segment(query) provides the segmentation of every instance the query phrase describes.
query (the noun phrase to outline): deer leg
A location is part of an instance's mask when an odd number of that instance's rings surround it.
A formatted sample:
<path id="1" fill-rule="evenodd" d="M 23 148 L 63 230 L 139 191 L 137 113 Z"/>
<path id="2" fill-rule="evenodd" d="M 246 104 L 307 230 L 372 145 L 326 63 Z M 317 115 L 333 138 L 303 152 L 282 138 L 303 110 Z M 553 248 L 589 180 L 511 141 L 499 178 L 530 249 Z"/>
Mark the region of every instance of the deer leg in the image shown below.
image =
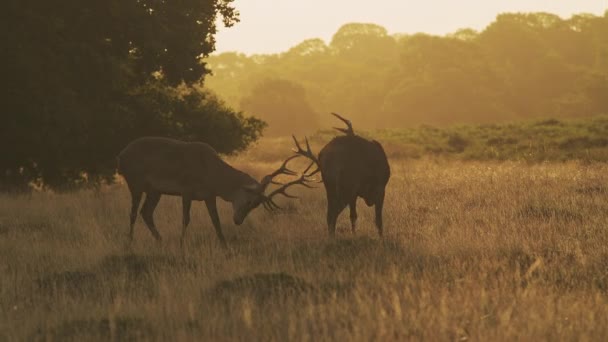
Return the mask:
<path id="1" fill-rule="evenodd" d="M 142 192 L 140 191 L 135 191 L 131 189 L 130 188 L 131 194 L 131 199 L 132 199 L 131 203 L 130 220 L 129 243 L 129 244 L 133 241 L 134 231 L 134 225 L 136 221 L 137 215 L 137 211 L 138 211 L 142 196 Z"/>
<path id="2" fill-rule="evenodd" d="M 222 247 L 225 248 L 227 247 L 225 239 L 223 235 L 220 222 L 216 204 L 216 199 L 214 196 L 213 198 L 205 200 L 205 203 L 207 208 L 218 238 Z"/>
<path id="3" fill-rule="evenodd" d="M 349 205 L 350 215 L 351 225 L 352 233 L 355 234 L 357 217 L 356 204 L 357 198 L 355 197 L 354 199 L 350 201 Z"/>
<path id="4" fill-rule="evenodd" d="M 384 194 L 382 194 L 375 204 L 375 222 L 378 232 L 379 236 L 382 237 L 383 235 L 383 218 L 382 220 L 383 210 Z"/>
<path id="5" fill-rule="evenodd" d="M 160 199 L 161 194 L 156 192 L 148 192 L 141 210 L 141 214 L 144 221 L 146 225 L 158 242 L 161 240 L 161 237 L 155 226 L 153 218 L 153 214 L 156 207 Z"/>
<path id="6" fill-rule="evenodd" d="M 183 223 L 182 232 L 180 240 L 180 247 L 183 247 L 183 244 L 187 228 L 190 222 L 190 213 L 191 205 L 192 201 L 189 196 L 182 196 L 183 219 Z"/>
<path id="7" fill-rule="evenodd" d="M 335 238 L 336 223 L 339 215 L 346 206 L 345 204 L 341 203 L 338 199 L 333 196 L 328 196 L 328 208 L 327 215 L 328 233 L 331 238 Z"/>

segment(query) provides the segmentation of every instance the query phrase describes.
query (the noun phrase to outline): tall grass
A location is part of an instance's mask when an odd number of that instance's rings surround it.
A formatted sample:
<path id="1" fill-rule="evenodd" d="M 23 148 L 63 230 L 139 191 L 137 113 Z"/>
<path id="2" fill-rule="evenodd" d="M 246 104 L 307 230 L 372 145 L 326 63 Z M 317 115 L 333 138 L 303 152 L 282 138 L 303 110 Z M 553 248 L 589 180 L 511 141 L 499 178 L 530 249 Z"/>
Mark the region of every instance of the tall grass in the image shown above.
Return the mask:
<path id="1" fill-rule="evenodd" d="M 221 250 L 202 204 L 195 205 L 185 248 L 179 248 L 181 209 L 178 198 L 163 196 L 155 217 L 164 242 L 157 244 L 139 219 L 133 246 L 127 247 L 129 197 L 125 186 L 116 186 L 71 194 L 36 193 L 26 196 L 0 195 L 0 340 L 250 340 L 607 340 L 608 328 L 608 165 L 576 162 L 531 164 L 523 162 L 412 160 L 393 158 L 385 211 L 385 239 L 377 238 L 371 211 L 360 200 L 358 232 L 352 236 L 346 212 L 340 217 L 337 240 L 329 240 L 326 230 L 324 190 L 301 190 L 302 200 L 282 202 L 286 209 L 273 215 L 257 208 L 238 228 L 230 222 L 230 207 L 222 203 L 220 211 L 230 250 Z M 266 152 L 255 151 L 231 161 L 260 176 L 278 163 L 271 157 L 255 159 Z"/>

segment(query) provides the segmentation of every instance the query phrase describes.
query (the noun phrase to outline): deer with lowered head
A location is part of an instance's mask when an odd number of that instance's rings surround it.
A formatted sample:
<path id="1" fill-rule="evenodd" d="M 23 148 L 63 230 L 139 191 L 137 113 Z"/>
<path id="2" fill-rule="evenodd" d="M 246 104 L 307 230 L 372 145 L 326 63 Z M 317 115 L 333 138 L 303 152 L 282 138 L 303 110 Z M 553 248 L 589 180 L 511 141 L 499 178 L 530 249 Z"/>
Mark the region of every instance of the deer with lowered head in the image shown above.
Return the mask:
<path id="1" fill-rule="evenodd" d="M 246 173 L 235 168 L 224 162 L 210 145 L 200 142 L 186 142 L 162 137 L 144 137 L 136 140 L 127 145 L 117 157 L 118 171 L 125 179 L 131 194 L 131 204 L 129 242 L 133 240 L 134 227 L 140 202 L 144 192 L 146 196 L 140 212 L 147 227 L 155 238 L 160 241 L 161 237 L 154 223 L 153 213 L 162 195 L 182 196 L 183 216 L 181 242 L 182 246 L 190 219 L 191 201 L 204 201 L 221 245 L 227 247 L 222 231 L 215 199 L 219 197 L 226 201 L 231 202 L 233 210 L 233 220 L 236 225 L 240 225 L 249 213 L 261 204 L 270 211 L 280 207 L 273 201 L 273 197 L 280 194 L 292 198 L 285 189 L 297 184 L 310 187 L 307 183 L 310 166 L 295 180 L 282 184 L 274 182 L 274 178 L 281 174 L 294 176 L 298 174 L 287 168 L 288 161 L 300 156 L 296 154 L 287 158 L 277 170 L 263 177 L 259 182 Z M 271 193 L 265 193 L 270 183 L 282 185 Z"/>
<path id="2" fill-rule="evenodd" d="M 386 155 L 380 143 L 375 140 L 369 140 L 355 134 L 352 123 L 338 114 L 331 113 L 346 124 L 347 128 L 334 128 L 346 135 L 335 137 L 323 147 L 317 157 L 312 153 L 307 137 L 305 141 L 307 150 L 303 149 L 294 136 L 293 137 L 296 147 L 295 152 L 312 160 L 319 167 L 310 175 L 320 171 L 322 176 L 327 198 L 327 221 L 329 236 L 334 238 L 336 222 L 340 213 L 348 206 L 350 210 L 351 230 L 355 232 L 357 217 L 356 203 L 358 197 L 362 197 L 367 205 L 375 207 L 375 222 L 379 236 L 383 236 L 383 208 L 386 186 L 390 177 L 390 169 Z"/>

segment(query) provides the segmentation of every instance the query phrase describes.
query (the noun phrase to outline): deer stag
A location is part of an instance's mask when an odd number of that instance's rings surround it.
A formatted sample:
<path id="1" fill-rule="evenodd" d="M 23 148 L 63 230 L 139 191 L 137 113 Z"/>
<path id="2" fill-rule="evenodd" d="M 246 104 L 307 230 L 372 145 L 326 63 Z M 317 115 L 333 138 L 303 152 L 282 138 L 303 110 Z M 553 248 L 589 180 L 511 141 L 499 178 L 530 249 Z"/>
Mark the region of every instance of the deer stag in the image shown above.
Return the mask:
<path id="1" fill-rule="evenodd" d="M 280 194 L 287 197 L 293 197 L 286 192 L 287 188 L 297 184 L 310 187 L 307 183 L 309 166 L 298 179 L 285 184 L 268 194 L 264 193 L 270 184 L 281 184 L 274 181 L 275 177 L 282 174 L 293 176 L 297 173 L 287 168 L 287 163 L 300 155 L 288 157 L 277 170 L 257 181 L 247 174 L 234 168 L 222 160 L 210 145 L 199 142 L 185 142 L 161 137 L 144 137 L 131 142 L 118 156 L 118 171 L 125 179 L 131 194 L 132 202 L 130 217 L 130 226 L 129 241 L 133 241 L 133 234 L 138 208 L 144 192 L 146 196 L 141 211 L 144 222 L 155 238 L 160 241 L 161 237 L 156 228 L 153 218 L 154 211 L 162 195 L 182 196 L 183 224 L 180 242 L 183 246 L 186 229 L 190 221 L 190 207 L 193 200 L 204 201 L 221 245 L 225 248 L 226 244 L 222 231 L 216 205 L 216 198 L 219 197 L 232 203 L 234 224 L 240 225 L 249 213 L 261 204 L 269 211 L 280 207 L 273 201 L 273 197 Z"/>
<path id="2" fill-rule="evenodd" d="M 385 152 L 380 144 L 374 140 L 368 140 L 356 135 L 351 122 L 338 114 L 331 113 L 346 124 L 347 128 L 334 128 L 346 134 L 333 138 L 320 152 L 317 159 L 312 152 L 307 138 L 305 138 L 306 150 L 302 149 L 295 136 L 292 136 L 296 146 L 295 152 L 310 159 L 319 167 L 313 174 L 320 170 L 327 195 L 327 223 L 330 237 L 334 237 L 337 218 L 347 205 L 349 206 L 352 232 L 355 232 L 357 216 L 356 203 L 358 197 L 362 197 L 368 206 L 375 206 L 375 222 L 379 235 L 383 236 L 383 225 L 382 216 L 386 185 L 390 177 L 390 169 Z"/>

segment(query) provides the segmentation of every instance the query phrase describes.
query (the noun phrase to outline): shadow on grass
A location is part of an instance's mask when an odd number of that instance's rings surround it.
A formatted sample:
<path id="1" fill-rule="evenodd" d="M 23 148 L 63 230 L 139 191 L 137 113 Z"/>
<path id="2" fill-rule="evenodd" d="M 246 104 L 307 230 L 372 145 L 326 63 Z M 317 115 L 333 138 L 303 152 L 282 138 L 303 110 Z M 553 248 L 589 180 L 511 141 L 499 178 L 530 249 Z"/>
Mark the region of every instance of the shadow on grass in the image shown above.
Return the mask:
<path id="1" fill-rule="evenodd" d="M 251 275 L 243 276 L 228 280 L 221 281 L 204 294 L 216 300 L 232 300 L 236 298 L 240 298 L 249 297 L 259 303 L 278 300 L 293 299 L 316 292 L 317 290 L 313 285 L 302 279 L 285 273 L 259 273 Z"/>
<path id="2" fill-rule="evenodd" d="M 581 222 L 583 219 L 583 215 L 577 212 L 575 212 L 562 208 L 558 208 L 542 205 L 528 205 L 523 207 L 519 210 L 518 214 L 523 220 L 532 219 L 544 221 L 552 220 L 556 220 L 566 222 Z"/>
<path id="3" fill-rule="evenodd" d="M 275 273 L 258 273 L 246 275 L 220 281 L 209 288 L 203 290 L 200 304 L 203 311 L 230 318 L 215 321 L 214 326 L 210 327 L 199 320 L 192 322 L 188 328 L 191 334 L 198 336 L 199 340 L 243 340 L 242 331 L 250 331 L 249 339 L 258 340 L 276 340 L 278 336 L 286 337 L 288 327 L 287 316 L 281 313 L 288 312 L 292 314 L 305 309 L 309 304 L 317 302 L 319 289 L 305 279 L 282 272 Z"/>
<path id="4" fill-rule="evenodd" d="M 97 267 L 101 273 L 112 274 L 128 273 L 136 277 L 144 277 L 154 273 L 165 272 L 171 272 L 189 270 L 193 270 L 196 266 L 193 262 L 173 256 L 163 255 L 146 255 L 126 254 L 124 255 L 112 255 L 105 257 Z"/>
<path id="5" fill-rule="evenodd" d="M 326 244 L 322 247 L 321 252 L 322 257 L 329 258 L 350 258 L 354 256 L 402 256 L 406 254 L 402 246 L 397 242 L 390 240 L 385 240 L 366 237 L 355 237 L 357 238 L 343 239 L 337 239 Z"/>
<path id="6" fill-rule="evenodd" d="M 307 302 L 324 302 L 332 297 L 344 298 L 351 294 L 355 287 L 353 283 L 335 282 L 325 281 L 315 285 L 299 277 L 280 272 L 282 273 L 258 273 L 221 281 L 211 288 L 203 292 L 203 299 L 224 305 L 231 303 L 237 303 L 244 299 L 249 299 L 254 301 L 258 305 L 270 304 L 279 305 L 290 303 Z"/>
<path id="7" fill-rule="evenodd" d="M 117 341 L 149 340 L 154 338 L 156 334 L 154 327 L 150 324 L 141 319 L 133 318 L 117 318 L 112 320 L 107 319 L 95 320 L 77 320 L 65 322 L 47 330 L 40 329 L 30 336 L 29 341 Z"/>
<path id="8" fill-rule="evenodd" d="M 112 255 L 105 258 L 98 264 L 86 270 L 69 271 L 51 274 L 40 278 L 36 281 L 39 290 L 42 295 L 50 297 L 61 295 L 83 298 L 100 298 L 105 295 L 113 297 L 118 293 L 132 297 L 155 297 L 158 293 L 158 285 L 156 279 L 158 275 L 193 269 L 195 265 L 187 261 L 168 256 L 149 256 L 128 254 L 126 255 Z"/>
<path id="9" fill-rule="evenodd" d="M 53 225 L 47 221 L 41 220 L 42 221 L 26 222 L 14 222 L 10 223 L 6 222 L 0 222 L 0 234 L 5 234 L 11 232 L 23 233 L 27 234 L 40 233 L 51 233 L 56 229 Z"/>
<path id="10" fill-rule="evenodd" d="M 600 185 L 588 185 L 584 186 L 581 186 L 577 188 L 574 189 L 575 192 L 579 194 L 591 196 L 596 195 L 603 195 L 607 193 L 608 192 L 608 188 L 606 186 Z"/>
<path id="11" fill-rule="evenodd" d="M 66 272 L 56 273 L 40 278 L 36 281 L 39 291 L 46 296 L 54 296 L 61 293 L 66 294 L 72 297 L 85 297 L 89 296 L 94 297 L 99 297 L 104 292 L 100 284 L 100 278 L 98 274 L 86 271 L 68 271 Z"/>
<path id="12" fill-rule="evenodd" d="M 293 249 L 287 257 L 291 257 L 294 263 L 305 268 L 314 267 L 320 263 L 332 270 L 336 270 L 345 271 L 354 275 L 372 270 L 379 273 L 385 272 L 390 268 L 396 267 L 398 268 L 405 267 L 419 257 L 414 251 L 410 251 L 405 248 L 398 242 L 386 239 L 373 238 L 363 236 L 351 238 L 340 238 L 325 242 L 317 242 L 300 245 Z"/>

